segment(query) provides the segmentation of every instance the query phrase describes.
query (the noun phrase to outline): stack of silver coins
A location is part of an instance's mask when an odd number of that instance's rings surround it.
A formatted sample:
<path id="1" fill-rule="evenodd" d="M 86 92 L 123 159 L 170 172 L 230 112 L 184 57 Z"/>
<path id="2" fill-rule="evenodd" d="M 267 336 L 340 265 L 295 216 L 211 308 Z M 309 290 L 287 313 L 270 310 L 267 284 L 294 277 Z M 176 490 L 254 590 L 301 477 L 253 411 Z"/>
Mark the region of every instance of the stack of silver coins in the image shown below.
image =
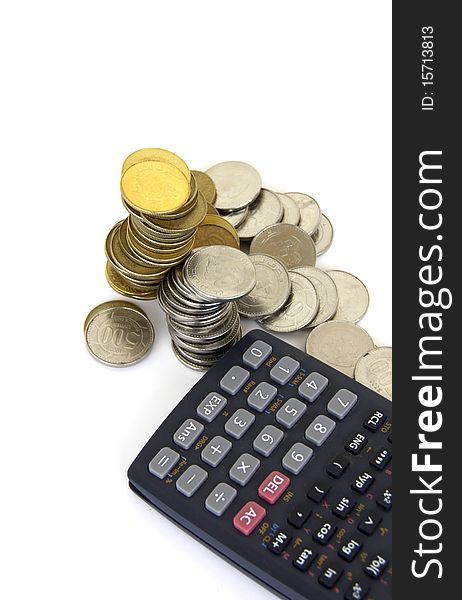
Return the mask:
<path id="1" fill-rule="evenodd" d="M 235 301 L 249 293 L 256 284 L 255 269 L 251 261 L 243 252 L 234 248 L 220 245 L 203 247 L 195 250 L 182 267 L 177 267 L 171 270 L 163 281 L 158 294 L 158 301 L 167 316 L 167 322 L 175 355 L 187 366 L 197 369 L 206 369 L 214 365 L 242 335 L 240 319 Z"/>

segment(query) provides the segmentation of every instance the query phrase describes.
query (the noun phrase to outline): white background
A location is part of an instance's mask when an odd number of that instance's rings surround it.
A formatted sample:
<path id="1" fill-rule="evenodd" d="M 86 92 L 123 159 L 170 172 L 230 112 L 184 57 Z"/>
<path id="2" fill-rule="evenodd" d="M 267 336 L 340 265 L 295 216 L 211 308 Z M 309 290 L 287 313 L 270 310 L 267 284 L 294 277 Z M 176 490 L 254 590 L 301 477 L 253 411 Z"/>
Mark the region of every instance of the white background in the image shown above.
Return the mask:
<path id="1" fill-rule="evenodd" d="M 162 314 L 155 303 L 144 305 L 158 333 L 153 351 L 142 364 L 122 371 L 105 367 L 90 358 L 83 341 L 83 320 L 95 304 L 116 297 L 104 280 L 104 237 L 113 223 L 124 216 L 119 194 L 119 170 L 125 155 L 142 146 L 163 146 L 181 155 L 192 168 L 204 169 L 221 160 L 245 160 L 260 170 L 265 186 L 283 191 L 303 191 L 314 196 L 335 225 L 333 248 L 319 262 L 320 266 L 350 270 L 368 284 L 371 306 L 362 323 L 379 345 L 391 343 L 391 3 L 276 1 L 54 2 L 10 2 L 1 20 L 2 90 L 1 105 L 2 285 L 1 466 L 1 562 L 0 595 L 6 599 L 93 599 L 160 598 L 163 591 L 174 598 L 267 599 L 272 595 L 212 554 L 131 494 L 125 472 L 140 448 L 199 375 L 178 363 L 172 354 Z M 305 334 L 286 337 L 302 348 Z"/>

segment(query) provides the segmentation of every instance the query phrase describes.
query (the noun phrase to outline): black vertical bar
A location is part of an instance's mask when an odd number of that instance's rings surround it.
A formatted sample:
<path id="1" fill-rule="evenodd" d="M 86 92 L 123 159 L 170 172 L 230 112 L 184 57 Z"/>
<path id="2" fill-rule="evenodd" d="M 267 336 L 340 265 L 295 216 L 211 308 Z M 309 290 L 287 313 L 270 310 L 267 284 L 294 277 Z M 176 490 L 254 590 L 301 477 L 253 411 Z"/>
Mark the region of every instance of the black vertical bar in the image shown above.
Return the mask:
<path id="1" fill-rule="evenodd" d="M 442 600 L 461 597 L 456 551 L 460 526 L 462 487 L 462 470 L 457 463 L 460 454 L 462 385 L 456 386 L 456 372 L 462 381 L 460 341 L 462 334 L 456 267 L 460 272 L 462 235 L 461 226 L 462 191 L 456 184 L 458 173 L 462 171 L 462 154 L 458 147 L 462 122 L 457 91 L 459 87 L 461 28 L 456 12 L 457 3 L 421 1 L 394 4 L 393 29 L 393 283 L 394 415 L 394 486 L 393 559 L 394 597 L 399 599 Z M 425 460 L 429 465 L 425 472 Z"/>

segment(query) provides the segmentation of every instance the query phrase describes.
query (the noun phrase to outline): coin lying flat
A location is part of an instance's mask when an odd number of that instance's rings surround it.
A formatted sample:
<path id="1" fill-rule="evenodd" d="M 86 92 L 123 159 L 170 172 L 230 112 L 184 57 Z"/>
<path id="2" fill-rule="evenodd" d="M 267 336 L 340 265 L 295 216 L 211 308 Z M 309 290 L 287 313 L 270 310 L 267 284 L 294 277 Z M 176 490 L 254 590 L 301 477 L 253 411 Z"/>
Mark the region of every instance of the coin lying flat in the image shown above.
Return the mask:
<path id="1" fill-rule="evenodd" d="M 248 256 L 239 250 L 226 246 L 216 245 L 196 249 L 187 260 L 184 266 L 184 275 L 187 282 L 197 294 L 206 299 L 223 301 L 228 300 L 235 300 L 247 294 L 254 288 L 256 281 L 255 269 Z"/>
<path id="2" fill-rule="evenodd" d="M 291 198 L 287 195 L 282 193 L 276 193 L 283 207 L 284 212 L 282 222 L 294 225 L 298 225 L 300 221 L 300 210 L 296 202 Z"/>
<path id="3" fill-rule="evenodd" d="M 185 175 L 177 168 L 171 164 L 161 161 L 147 160 L 134 164 L 125 171 L 121 179 L 121 193 L 127 203 L 137 209 L 149 214 L 173 212 L 183 206 L 188 199 L 190 192 L 189 182 Z"/>
<path id="4" fill-rule="evenodd" d="M 318 311 L 319 303 L 314 286 L 308 279 L 299 273 L 289 271 L 289 276 L 291 283 L 291 293 L 287 302 L 283 308 L 276 314 L 261 321 L 262 325 L 271 331 L 278 332 L 291 332 L 296 331 L 305 327 L 312 321 Z"/>
<path id="5" fill-rule="evenodd" d="M 291 291 L 291 284 L 287 270 L 282 262 L 270 256 L 261 254 L 253 254 L 248 256 L 254 266 L 256 274 L 256 285 L 250 293 L 239 299 L 237 304 L 240 315 L 249 318 L 261 318 L 273 314 L 281 309 L 288 299 Z"/>
<path id="6" fill-rule="evenodd" d="M 238 161 L 227 161 L 215 165 L 206 171 L 215 184 L 217 192 L 217 199 L 215 205 L 219 210 L 227 210 L 231 211 L 241 209 L 250 204 L 258 195 L 261 189 L 261 177 L 254 167 L 246 163 Z"/>
<path id="7" fill-rule="evenodd" d="M 126 302 L 113 302 L 102 303 L 91 311 L 85 322 L 85 337 L 88 349 L 95 358 L 106 365 L 119 367 L 131 365 L 145 357 L 152 347 L 154 340 L 154 330 L 151 323 L 145 313 L 136 305 Z"/>
<path id="8" fill-rule="evenodd" d="M 297 267 L 292 270 L 299 273 L 309 279 L 315 288 L 319 301 L 319 309 L 317 315 L 310 324 L 310 327 L 315 327 L 329 320 L 335 315 L 338 304 L 338 293 L 334 282 L 330 276 L 325 272 L 315 267 Z"/>
<path id="9" fill-rule="evenodd" d="M 283 215 L 283 208 L 278 196 L 274 193 L 266 189 L 262 189 L 256 200 L 249 206 L 249 211 L 243 224 L 239 226 L 238 231 L 240 239 L 249 240 L 256 236 L 258 233 L 268 226 L 278 223 L 281 219 Z"/>
<path id="10" fill-rule="evenodd" d="M 329 219 L 322 213 L 320 223 L 316 231 L 312 234 L 312 238 L 315 244 L 317 257 L 326 252 L 332 244 L 333 236 L 333 228 L 331 223 Z"/>
<path id="11" fill-rule="evenodd" d="M 219 214 L 237 229 L 242 223 L 243 224 L 247 217 L 249 211 L 249 207 L 246 207 L 240 210 L 227 213 L 223 212 Z"/>
<path id="12" fill-rule="evenodd" d="M 199 191 L 200 191 L 208 203 L 212 205 L 215 203 L 217 197 L 217 193 L 215 185 L 213 181 L 209 175 L 201 171 L 194 170 L 190 173 L 195 177 Z"/>
<path id="13" fill-rule="evenodd" d="M 353 378 L 356 364 L 361 357 L 374 348 L 374 344 L 372 339 L 366 331 L 356 324 L 351 322 L 334 321 L 330 321 L 320 325 L 312 330 L 308 336 L 306 343 L 306 353 L 319 359 L 336 369 Z"/>
<path id="14" fill-rule="evenodd" d="M 189 169 L 185 162 L 178 156 L 172 152 L 161 148 L 145 148 L 136 151 L 129 155 L 125 160 L 122 167 L 122 176 L 126 170 L 135 164 L 146 160 L 163 161 L 171 164 L 181 171 L 189 182 L 191 175 Z"/>
<path id="15" fill-rule="evenodd" d="M 316 254 L 314 243 L 309 234 L 305 231 L 294 225 L 279 223 L 268 227 L 261 231 L 253 240 L 250 247 L 250 254 L 258 253 L 267 254 L 276 258 L 282 261 L 288 269 L 300 266 L 315 266 Z"/>
<path id="16" fill-rule="evenodd" d="M 338 308 L 333 320 L 338 321 L 346 321 L 357 322 L 364 316 L 367 311 L 369 303 L 369 294 L 364 284 L 355 276 L 347 272 L 336 270 L 331 270 L 326 272 L 334 281 L 336 285 L 339 299 Z"/>
<path id="17" fill-rule="evenodd" d="M 378 347 L 373 349 L 364 356 L 359 359 L 355 367 L 354 376 L 356 380 L 390 400 L 392 400 L 392 347 Z"/>
<path id="18" fill-rule="evenodd" d="M 319 206 L 315 199 L 310 196 L 309 195 L 297 192 L 289 192 L 285 194 L 297 203 L 301 214 L 300 221 L 298 225 L 309 234 L 312 234 L 319 226 L 321 219 L 321 211 Z"/>

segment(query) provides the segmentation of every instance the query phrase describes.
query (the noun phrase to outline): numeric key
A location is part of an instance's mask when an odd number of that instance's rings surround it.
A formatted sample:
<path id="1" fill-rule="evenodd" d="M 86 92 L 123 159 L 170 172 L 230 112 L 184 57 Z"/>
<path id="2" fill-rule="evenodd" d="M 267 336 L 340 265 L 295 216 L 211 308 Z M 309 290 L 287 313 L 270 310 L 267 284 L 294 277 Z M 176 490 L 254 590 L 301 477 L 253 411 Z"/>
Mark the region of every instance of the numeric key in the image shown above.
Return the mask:
<path id="1" fill-rule="evenodd" d="M 282 357 L 270 371 L 270 377 L 279 384 L 284 385 L 295 375 L 300 368 L 300 363 L 294 359 L 287 356 Z"/>
<path id="2" fill-rule="evenodd" d="M 311 458 L 313 454 L 313 450 L 300 442 L 296 442 L 290 449 L 282 459 L 282 466 L 294 475 L 298 475 L 303 468 L 304 468 Z"/>
<path id="3" fill-rule="evenodd" d="M 265 342 L 261 340 L 257 340 L 249 347 L 243 355 L 243 362 L 248 366 L 254 369 L 259 368 L 271 354 L 273 349 L 270 345 Z"/>
<path id="4" fill-rule="evenodd" d="M 307 409 L 307 407 L 304 403 L 299 400 L 295 398 L 289 398 L 283 405 L 276 413 L 276 420 L 287 428 L 290 429 L 297 423 Z"/>
<path id="5" fill-rule="evenodd" d="M 236 411 L 225 424 L 225 431 L 230 435 L 236 439 L 240 439 L 246 432 L 248 430 L 255 420 L 255 415 L 246 410 L 241 408 Z"/>
<path id="6" fill-rule="evenodd" d="M 263 383 L 258 384 L 254 390 L 249 394 L 247 401 L 250 407 L 251 407 L 259 412 L 263 412 L 277 394 L 277 388 L 274 386 L 266 382 L 261 382 Z"/>
<path id="7" fill-rule="evenodd" d="M 301 397 L 310 402 L 314 402 L 328 385 L 328 379 L 324 376 L 316 372 L 311 372 L 306 378 L 300 385 L 298 388 L 298 392 Z"/>
<path id="8" fill-rule="evenodd" d="M 316 445 L 317 446 L 321 446 L 332 433 L 336 427 L 336 423 L 331 419 L 324 415 L 318 415 L 312 422 L 308 427 L 305 432 L 305 436 L 306 440 Z"/>
<path id="9" fill-rule="evenodd" d="M 254 450 L 267 457 L 271 454 L 282 440 L 284 435 L 282 431 L 272 425 L 266 425 L 262 430 L 258 436 L 254 439 L 253 446 Z"/>

